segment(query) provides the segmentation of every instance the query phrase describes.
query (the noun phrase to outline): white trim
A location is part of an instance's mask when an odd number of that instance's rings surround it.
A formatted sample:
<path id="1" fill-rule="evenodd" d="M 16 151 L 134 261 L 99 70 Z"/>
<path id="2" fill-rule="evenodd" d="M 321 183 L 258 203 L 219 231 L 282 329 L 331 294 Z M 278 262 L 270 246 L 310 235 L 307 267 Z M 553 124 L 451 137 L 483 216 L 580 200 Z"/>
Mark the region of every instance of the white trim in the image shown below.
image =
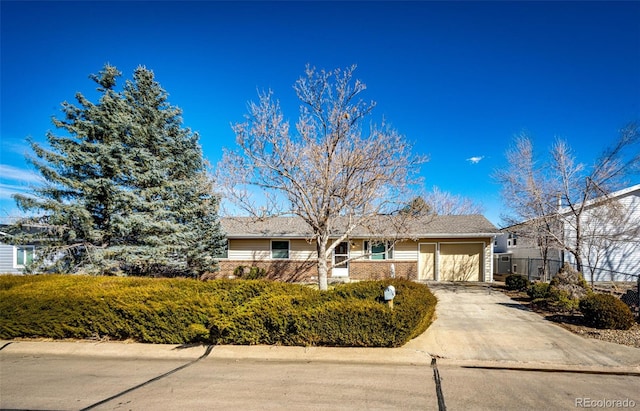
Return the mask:
<path id="1" fill-rule="evenodd" d="M 395 256 L 395 245 L 393 241 L 385 240 L 373 240 L 370 238 L 366 239 L 363 239 L 363 253 L 364 259 L 371 261 L 389 261 L 394 260 Z M 383 244 L 386 250 L 382 253 L 373 253 L 372 246 L 374 242 L 377 244 Z M 381 259 L 371 258 L 375 255 L 382 255 L 385 257 Z M 391 252 L 391 258 L 388 257 Z"/>
<path id="2" fill-rule="evenodd" d="M 331 277 L 337 277 L 342 278 L 349 277 L 349 264 L 350 252 L 351 244 L 349 240 L 345 240 L 340 242 L 339 244 L 345 243 L 347 245 L 346 250 L 347 248 L 347 255 L 346 253 L 347 258 L 346 267 L 343 265 L 336 267 L 335 262 L 336 253 L 337 245 L 332 252 L 332 264 Z M 346 254 L 337 254 L 340 256 L 344 256 Z"/>
<path id="3" fill-rule="evenodd" d="M 35 246 L 25 245 L 15 246 L 14 244 L 13 249 L 13 268 L 18 269 L 22 269 L 26 267 L 26 264 L 18 264 L 18 249 L 31 249 L 32 253 L 32 258 L 36 257 L 35 256 Z"/>

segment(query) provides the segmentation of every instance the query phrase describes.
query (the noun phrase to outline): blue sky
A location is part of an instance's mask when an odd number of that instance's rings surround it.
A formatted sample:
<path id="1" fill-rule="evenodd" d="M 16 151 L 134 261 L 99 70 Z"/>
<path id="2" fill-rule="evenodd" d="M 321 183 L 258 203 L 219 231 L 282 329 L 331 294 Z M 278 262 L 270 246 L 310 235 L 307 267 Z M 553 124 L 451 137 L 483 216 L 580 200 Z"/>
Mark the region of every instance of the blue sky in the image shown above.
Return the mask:
<path id="1" fill-rule="evenodd" d="M 580 161 L 590 164 L 626 123 L 640 120 L 640 2 L 212 2 L 128 2 L 18 2 L 1 1 L 1 97 L 0 220 L 18 214 L 10 194 L 27 188 L 34 180 L 24 159 L 27 135 L 44 142 L 46 130 L 52 130 L 51 117 L 59 115 L 61 101 L 73 101 L 77 91 L 93 99 L 95 86 L 87 75 L 98 72 L 106 62 L 118 67 L 128 79 L 139 64 L 152 69 L 161 85 L 170 93 L 169 102 L 182 108 L 185 125 L 200 133 L 204 154 L 214 166 L 220 159 L 223 147 L 233 148 L 236 140 L 229 124 L 243 120 L 248 101 L 256 99 L 258 90 L 272 89 L 292 123 L 297 118 L 298 106 L 292 86 L 308 64 L 325 70 L 357 64 L 356 76 L 368 85 L 364 98 L 377 101 L 374 121 L 384 118 L 414 144 L 414 152 L 431 158 L 422 168 L 426 188 L 437 186 L 442 190 L 468 197 L 484 205 L 487 217 L 498 226 L 503 208 L 499 193 L 500 189 L 491 178 L 492 171 L 505 165 L 504 153 L 515 135 L 527 131 L 540 151 L 549 147 L 557 137 L 568 140 Z"/>

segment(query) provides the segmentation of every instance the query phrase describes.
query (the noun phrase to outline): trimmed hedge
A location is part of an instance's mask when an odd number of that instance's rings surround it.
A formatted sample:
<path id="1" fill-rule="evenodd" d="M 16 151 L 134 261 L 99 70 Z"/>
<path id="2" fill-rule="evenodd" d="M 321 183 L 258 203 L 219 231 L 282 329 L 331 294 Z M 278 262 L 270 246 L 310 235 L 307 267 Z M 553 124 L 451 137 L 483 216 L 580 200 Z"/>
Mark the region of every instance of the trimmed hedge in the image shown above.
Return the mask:
<path id="1" fill-rule="evenodd" d="M 217 280 L 204 282 L 188 279 L 157 279 L 149 278 L 40 275 L 36 276 L 0 276 L 0 338 L 7 339 L 19 337 L 132 339 L 139 342 L 179 344 L 197 342 L 221 344 L 261 344 L 347 346 L 372 347 L 376 346 L 397 347 L 425 331 L 433 319 L 436 299 L 426 286 L 405 280 L 369 281 L 341 285 L 323 293 L 306 286 L 259 280 Z M 397 292 L 392 311 L 382 299 L 384 288 L 393 284 Z"/>
<path id="2" fill-rule="evenodd" d="M 579 307 L 584 316 L 585 322 L 597 328 L 626 330 L 630 328 L 634 325 L 635 321 L 633 314 L 628 306 L 623 302 L 614 296 L 609 294 L 591 294 L 580 300 Z"/>

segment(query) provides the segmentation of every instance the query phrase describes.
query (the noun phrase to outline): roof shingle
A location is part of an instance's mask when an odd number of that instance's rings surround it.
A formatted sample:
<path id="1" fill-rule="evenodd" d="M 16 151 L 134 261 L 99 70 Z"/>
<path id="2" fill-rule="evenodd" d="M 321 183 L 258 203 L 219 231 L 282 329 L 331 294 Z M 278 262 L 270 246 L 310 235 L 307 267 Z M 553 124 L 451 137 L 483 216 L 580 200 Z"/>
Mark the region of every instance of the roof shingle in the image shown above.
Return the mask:
<path id="1" fill-rule="evenodd" d="M 482 215 L 430 215 L 408 219 L 397 216 L 382 216 L 373 223 L 356 227 L 350 234 L 350 238 L 399 237 L 403 238 L 470 237 L 491 236 L 498 232 L 497 228 Z M 228 217 L 220 219 L 224 230 L 229 238 L 313 238 L 311 227 L 298 217 L 275 217 L 259 220 L 249 217 Z M 346 217 L 335 220 L 335 226 L 331 231 L 338 236 L 344 233 L 347 226 Z"/>

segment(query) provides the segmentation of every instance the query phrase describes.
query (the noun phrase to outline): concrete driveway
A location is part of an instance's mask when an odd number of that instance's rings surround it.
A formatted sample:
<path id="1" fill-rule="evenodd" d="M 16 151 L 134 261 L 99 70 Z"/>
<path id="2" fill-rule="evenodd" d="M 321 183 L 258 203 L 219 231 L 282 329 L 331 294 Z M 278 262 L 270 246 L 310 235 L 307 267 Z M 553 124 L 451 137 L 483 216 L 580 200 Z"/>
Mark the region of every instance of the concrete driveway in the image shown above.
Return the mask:
<path id="1" fill-rule="evenodd" d="M 640 349 L 578 336 L 528 310 L 501 292 L 486 284 L 432 283 L 428 285 L 438 298 L 435 321 L 424 334 L 409 342 L 403 348 L 423 351 L 440 359 L 468 362 L 490 362 L 526 364 L 534 364 L 564 368 L 622 367 L 640 370 Z"/>

